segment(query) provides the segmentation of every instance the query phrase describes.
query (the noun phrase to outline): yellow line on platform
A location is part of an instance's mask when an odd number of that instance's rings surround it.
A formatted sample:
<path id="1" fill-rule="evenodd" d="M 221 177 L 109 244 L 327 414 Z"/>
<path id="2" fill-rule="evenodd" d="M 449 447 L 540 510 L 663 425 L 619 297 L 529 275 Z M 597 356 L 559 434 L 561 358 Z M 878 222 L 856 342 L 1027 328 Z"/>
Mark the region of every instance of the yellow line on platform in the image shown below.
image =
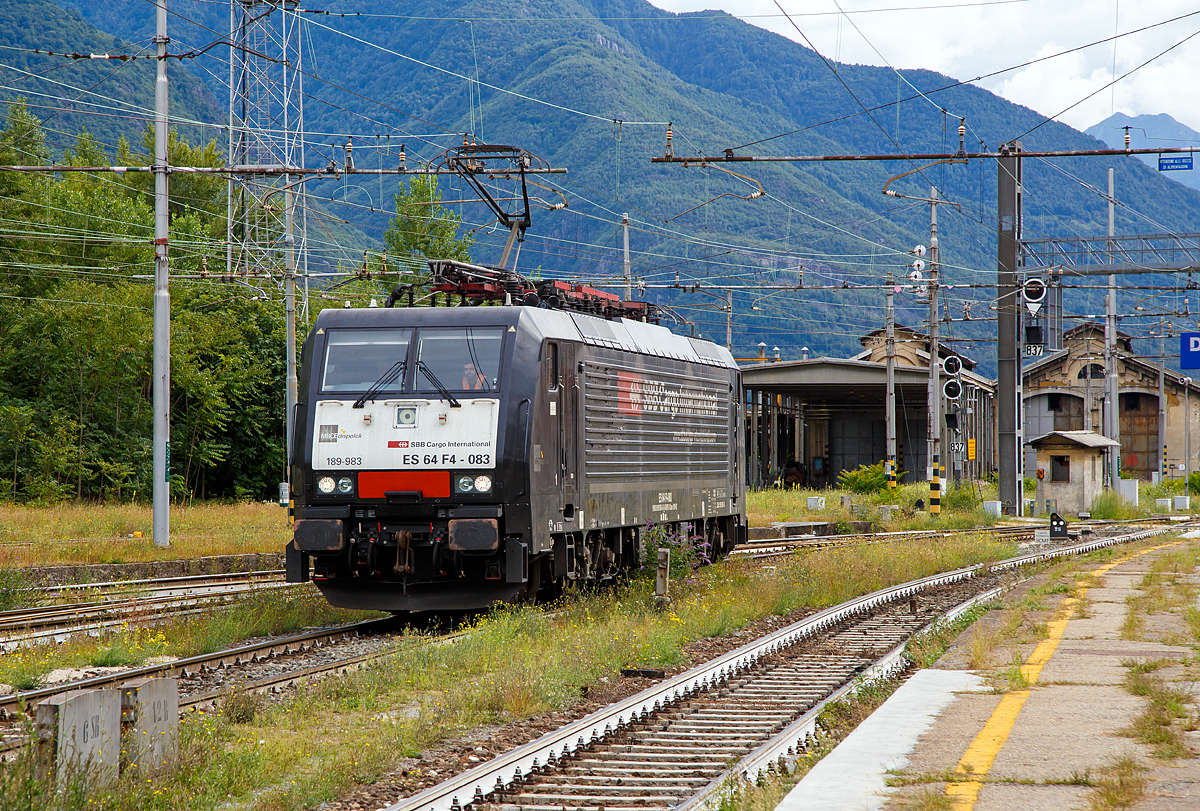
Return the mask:
<path id="1" fill-rule="evenodd" d="M 1005 694 L 1000 703 L 960 760 L 955 770 L 956 774 L 984 776 L 988 773 L 1014 726 L 1019 713 L 1030 694 L 1029 688 Z M 1077 588 L 1079 597 L 1064 598 L 1054 619 L 1048 623 L 1048 637 L 1037 645 L 1031 655 L 1021 667 L 1021 673 L 1030 686 L 1034 685 L 1061 640 L 1074 609 L 1087 592 L 1087 587 Z M 952 799 L 954 811 L 972 811 L 984 784 L 979 780 L 967 780 L 945 784 L 945 794 Z M 1091 577 L 1103 576 L 1117 566 L 1144 554 L 1184 543 L 1180 541 L 1154 546 L 1104 565 L 1092 572 Z"/>

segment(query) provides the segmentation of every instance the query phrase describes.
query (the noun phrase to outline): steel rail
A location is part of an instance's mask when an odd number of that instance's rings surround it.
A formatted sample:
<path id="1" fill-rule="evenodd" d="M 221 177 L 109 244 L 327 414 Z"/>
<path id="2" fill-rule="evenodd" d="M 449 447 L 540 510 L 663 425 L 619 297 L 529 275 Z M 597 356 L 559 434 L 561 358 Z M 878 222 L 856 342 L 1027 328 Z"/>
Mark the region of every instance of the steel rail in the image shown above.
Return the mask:
<path id="1" fill-rule="evenodd" d="M 359 636 L 373 626 L 389 622 L 390 618 L 366 620 L 323 630 L 282 637 L 228 649 L 212 654 L 205 654 L 43 688 L 0 696 L 0 721 L 21 713 L 21 706 L 30 706 L 46 698 L 73 690 L 110 688 L 128 680 L 146 677 L 188 677 L 193 674 L 228 666 L 248 663 L 283 655 L 305 652 L 315 647 Z"/>
<path id="2" fill-rule="evenodd" d="M 5 651 L 50 638 L 59 639 L 75 634 L 97 631 L 127 622 L 132 617 L 138 618 L 145 624 L 158 623 L 167 618 L 184 616 L 226 604 L 249 591 L 262 589 L 273 590 L 294 588 L 297 584 L 278 582 L 242 584 L 188 594 L 170 594 L 85 603 L 41 607 L 0 613 L 0 631 L 6 634 L 0 638 L 0 651 Z"/>
<path id="3" fill-rule="evenodd" d="M 623 727 L 645 720 L 650 714 L 744 672 L 763 657 L 804 640 L 844 620 L 895 600 L 899 600 L 932 587 L 962 581 L 981 573 L 1016 568 L 1030 563 L 1087 552 L 1168 532 L 1173 528 L 1158 528 L 1010 558 L 993 564 L 978 564 L 885 588 L 831 607 L 698 666 L 453 777 L 440 784 L 388 806 L 384 811 L 456 811 L 485 802 L 487 797 L 510 786 L 607 737 Z"/>
<path id="4" fill-rule="evenodd" d="M 274 688 L 288 687 L 310 679 L 334 673 L 340 675 L 360 668 L 378 660 L 401 653 L 406 642 L 402 640 L 398 645 L 382 650 L 357 655 L 293 671 L 268 676 L 240 685 L 239 689 L 249 693 L 262 693 Z M 211 706 L 230 693 L 227 687 L 213 690 L 181 698 L 179 705 L 181 713 L 189 709 L 203 709 Z M 439 645 L 457 643 L 467 636 L 467 631 L 459 631 L 432 639 L 421 639 L 410 640 L 406 643 L 414 646 L 424 643 Z"/>
<path id="5" fill-rule="evenodd" d="M 814 549 L 861 545 L 867 543 L 888 543 L 897 541 L 947 538 L 968 534 L 990 534 L 1005 538 L 1031 536 L 1038 527 L 997 527 L 954 530 L 924 530 L 871 533 L 859 533 L 823 536 L 813 535 L 796 535 L 777 538 L 755 539 L 739 545 L 728 554 L 732 557 L 753 557 L 782 554 L 793 549 Z"/>
<path id="6" fill-rule="evenodd" d="M 95 616 L 116 613 L 125 609 L 169 606 L 173 604 L 186 604 L 190 601 L 205 600 L 242 594 L 255 588 L 276 588 L 295 585 L 277 580 L 269 580 L 214 585 L 209 588 L 190 587 L 181 591 L 177 586 L 158 594 L 152 591 L 131 596 L 127 593 L 115 598 L 88 602 L 56 604 L 0 611 L 0 630 L 30 627 L 36 625 L 51 625 L 60 619 L 72 619 L 84 620 Z"/>
<path id="7" fill-rule="evenodd" d="M 478 802 L 498 788 L 502 788 L 613 733 L 617 729 L 645 718 L 651 713 L 743 672 L 764 656 L 804 640 L 852 616 L 931 587 L 970 578 L 982 567 L 978 565 L 939 574 L 880 590 L 817 613 L 694 668 L 522 746 L 427 790 L 388 807 L 386 811 L 448 811 Z"/>
<path id="8" fill-rule="evenodd" d="M 234 581 L 254 581 L 260 579 L 268 581 L 281 578 L 286 572 L 282 569 L 271 569 L 213 574 L 191 575 L 161 578 L 151 578 L 66 584 L 50 586 L 39 586 L 20 591 L 34 590 L 47 593 L 95 590 L 113 591 L 118 592 L 145 586 L 160 590 L 181 587 L 203 587 L 211 585 L 215 586 Z"/>

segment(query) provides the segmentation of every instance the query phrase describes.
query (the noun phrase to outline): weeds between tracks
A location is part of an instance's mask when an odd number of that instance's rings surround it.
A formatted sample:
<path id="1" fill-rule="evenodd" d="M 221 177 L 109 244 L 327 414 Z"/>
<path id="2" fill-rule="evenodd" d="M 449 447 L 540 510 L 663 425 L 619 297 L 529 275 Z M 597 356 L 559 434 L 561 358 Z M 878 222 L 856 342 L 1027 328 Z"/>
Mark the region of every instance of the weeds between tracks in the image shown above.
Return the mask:
<path id="1" fill-rule="evenodd" d="M 672 585 L 674 601 L 667 613 L 653 609 L 651 580 L 637 579 L 617 588 L 589 593 L 557 607 L 553 613 L 522 607 L 498 608 L 479 618 L 456 645 L 424 645 L 418 633 L 394 655 L 354 673 L 303 687 L 294 698 L 257 709 L 248 723 L 235 723 L 227 714 L 189 715 L 181 725 L 181 763 L 155 784 L 96 793 L 89 808 L 112 809 L 238 806 L 272 811 L 312 806 L 335 798 L 350 787 L 378 779 L 433 744 L 481 725 L 520 721 L 540 712 L 567 710 L 579 702 L 583 688 L 617 676 L 622 667 L 683 665 L 688 642 L 735 632 L 762 617 L 830 605 L 882 586 L 1012 554 L 1011 547 L 980 536 L 931 543 L 921 541 L 847 550 L 832 549 L 784 558 L 769 572 L 752 561 L 732 561 L 703 569 Z"/>
<path id="2" fill-rule="evenodd" d="M 313 586 L 284 590 L 275 589 L 244 594 L 234 603 L 150 626 L 139 626 L 132 620 L 119 626 L 102 631 L 98 637 L 78 635 L 61 644 L 30 645 L 0 655 L 0 683 L 9 684 L 18 690 L 30 690 L 40 686 L 53 669 L 118 666 L 141 666 L 154 657 L 182 658 L 223 650 L 251 638 L 295 632 L 307 627 L 334 625 L 381 615 L 377 612 L 352 611 L 330 607 Z"/>
<path id="3" fill-rule="evenodd" d="M 948 486 L 942 493 L 942 512 L 939 517 L 914 508 L 918 500 L 929 503 L 929 485 L 923 482 L 899 486 L 893 493 L 886 490 L 867 494 L 855 493 L 848 490 L 778 489 L 753 490 L 747 494 L 747 513 L 751 526 L 764 526 L 776 521 L 818 521 L 846 525 L 859 518 L 841 504 L 841 496 L 849 496 L 853 504 L 866 507 L 873 523 L 884 530 L 970 529 L 990 526 L 998 522 L 999 518 L 983 513 L 982 502 L 986 498 L 995 498 L 995 485 L 965 483 L 959 486 Z M 890 521 L 881 521 L 878 517 L 877 508 L 886 504 L 896 504 L 901 508 Z M 808 496 L 824 496 L 826 507 L 822 510 L 809 510 L 807 504 Z"/>

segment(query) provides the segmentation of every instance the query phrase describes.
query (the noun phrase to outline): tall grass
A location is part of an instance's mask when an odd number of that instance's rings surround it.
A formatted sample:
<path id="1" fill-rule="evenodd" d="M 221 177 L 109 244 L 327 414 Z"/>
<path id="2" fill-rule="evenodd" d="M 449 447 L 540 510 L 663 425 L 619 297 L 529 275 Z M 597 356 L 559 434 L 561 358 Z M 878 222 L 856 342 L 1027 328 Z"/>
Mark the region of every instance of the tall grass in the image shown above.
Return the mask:
<path id="1" fill-rule="evenodd" d="M 295 632 L 307 627 L 330 625 L 380 615 L 376 613 L 336 609 L 328 605 L 312 585 L 286 590 L 271 590 L 247 595 L 236 603 L 155 627 L 146 627 L 126 624 L 103 632 L 99 637 L 79 636 L 61 644 L 23 647 L 0 656 L 0 683 L 10 684 L 21 690 L 32 689 L 40 685 L 53 669 L 95 666 L 140 666 L 152 657 L 165 656 L 180 658 L 217 651 L 251 638 Z"/>
<path id="2" fill-rule="evenodd" d="M 947 484 L 942 493 L 942 513 L 933 517 L 928 511 L 930 490 L 927 483 L 923 482 L 900 485 L 894 490 L 883 489 L 873 493 L 857 493 L 843 489 L 767 489 L 750 491 L 747 498 L 747 511 L 751 526 L 764 526 L 776 521 L 819 521 L 837 524 L 861 519 L 842 505 L 842 497 L 847 496 L 853 504 L 867 507 L 869 519 L 881 529 L 966 528 L 991 526 L 999 519 L 982 513 L 982 501 L 996 499 L 995 484 L 966 480 L 959 485 Z M 878 506 L 892 504 L 901 507 L 890 521 L 879 520 Z M 822 510 L 809 510 L 807 504 L 808 496 L 824 496 L 826 507 Z M 916 510 L 918 500 L 924 504 L 924 510 Z"/>
<path id="3" fill-rule="evenodd" d="M 8 570 L 0 569 L 0 611 L 9 610 L 18 607 L 23 603 L 27 603 L 32 597 L 28 592 L 24 591 L 28 585 L 27 578 L 24 573 L 19 570 Z"/>
<path id="4" fill-rule="evenodd" d="M 171 547 L 159 549 L 152 542 L 152 507 L 139 504 L 104 505 L 86 504 L 61 504 L 49 508 L 0 502 L 0 568 L 61 564 L 121 563 L 261 552 L 281 552 L 290 538 L 286 510 L 277 505 L 261 503 L 176 505 L 171 508 Z"/>
<path id="5" fill-rule="evenodd" d="M 1106 491 L 1093 499 L 1090 508 L 1092 518 L 1099 520 L 1127 520 L 1142 517 L 1147 514 L 1146 511 L 1130 504 L 1114 491 Z"/>

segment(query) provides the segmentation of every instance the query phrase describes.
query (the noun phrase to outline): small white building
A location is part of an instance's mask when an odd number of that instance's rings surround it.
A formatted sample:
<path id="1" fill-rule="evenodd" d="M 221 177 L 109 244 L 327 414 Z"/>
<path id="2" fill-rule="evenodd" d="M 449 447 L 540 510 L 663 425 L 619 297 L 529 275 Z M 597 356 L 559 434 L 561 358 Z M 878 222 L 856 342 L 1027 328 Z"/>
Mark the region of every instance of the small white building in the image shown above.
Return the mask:
<path id="1" fill-rule="evenodd" d="M 1036 513 L 1044 516 L 1056 511 L 1059 515 L 1076 514 L 1089 510 L 1093 500 L 1103 492 L 1107 448 L 1120 445 L 1117 441 L 1088 430 L 1051 431 L 1027 442 L 1027 446 L 1036 453 Z"/>

